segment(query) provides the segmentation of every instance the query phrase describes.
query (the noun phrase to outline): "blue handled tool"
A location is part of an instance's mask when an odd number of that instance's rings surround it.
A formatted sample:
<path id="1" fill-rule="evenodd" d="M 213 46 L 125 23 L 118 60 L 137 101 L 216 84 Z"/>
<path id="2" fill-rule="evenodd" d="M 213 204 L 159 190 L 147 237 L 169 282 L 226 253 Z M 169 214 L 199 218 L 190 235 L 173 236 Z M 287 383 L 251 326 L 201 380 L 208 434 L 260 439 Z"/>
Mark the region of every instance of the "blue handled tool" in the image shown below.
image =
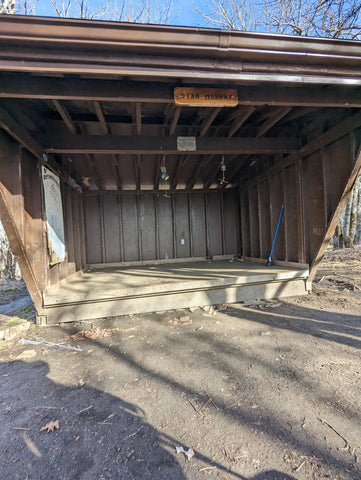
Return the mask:
<path id="1" fill-rule="evenodd" d="M 276 230 L 274 237 L 272 246 L 270 254 L 266 265 L 268 266 L 272 266 L 272 257 L 275 244 L 279 228 L 283 212 L 283 206 L 282 204 L 280 213 Z"/>

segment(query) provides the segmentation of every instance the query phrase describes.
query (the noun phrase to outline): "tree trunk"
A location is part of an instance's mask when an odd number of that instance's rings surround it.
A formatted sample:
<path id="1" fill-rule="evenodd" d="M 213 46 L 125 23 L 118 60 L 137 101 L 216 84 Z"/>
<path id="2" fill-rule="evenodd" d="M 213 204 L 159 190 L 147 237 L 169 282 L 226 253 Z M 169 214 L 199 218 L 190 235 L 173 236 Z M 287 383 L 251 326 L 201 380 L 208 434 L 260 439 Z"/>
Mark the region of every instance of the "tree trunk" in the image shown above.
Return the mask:
<path id="1" fill-rule="evenodd" d="M 349 245 L 351 248 L 354 244 L 354 240 L 356 232 L 357 218 L 358 207 L 359 195 L 359 188 L 360 182 L 359 177 L 356 181 L 352 191 L 351 200 L 351 211 L 350 218 L 349 241 Z"/>
<path id="2" fill-rule="evenodd" d="M 21 272 L 18 264 L 15 257 L 12 252 L 10 245 L 1 221 L 0 222 L 0 279 L 21 279 Z"/>

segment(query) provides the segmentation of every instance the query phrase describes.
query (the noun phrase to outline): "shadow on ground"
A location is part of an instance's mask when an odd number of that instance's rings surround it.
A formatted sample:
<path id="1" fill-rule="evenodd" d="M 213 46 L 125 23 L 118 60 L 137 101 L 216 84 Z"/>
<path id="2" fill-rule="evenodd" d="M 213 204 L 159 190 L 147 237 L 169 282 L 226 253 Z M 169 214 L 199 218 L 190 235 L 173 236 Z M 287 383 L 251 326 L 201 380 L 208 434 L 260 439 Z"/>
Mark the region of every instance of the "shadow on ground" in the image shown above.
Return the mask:
<path id="1" fill-rule="evenodd" d="M 56 479 L 60 480 L 153 479 L 181 480 L 186 478 L 175 456 L 175 447 L 180 445 L 171 438 L 160 433 L 145 420 L 145 413 L 134 405 L 86 385 L 78 387 L 66 387 L 48 379 L 48 365 L 43 360 L 30 363 L 15 361 L 0 364 L 1 386 L 1 418 L 0 449 L 2 453 L 1 477 L 10 480 L 26 479 L 31 480 L 43 480 Z M 287 474 L 273 470 L 258 474 L 250 480 L 297 480 Z M 59 428 L 49 432 L 42 429 L 47 423 L 59 420 Z M 232 477 L 244 480 L 249 479 L 235 473 L 231 473 Z M 221 471 L 227 471 L 222 466 L 212 462 Z M 203 458 L 207 463 L 211 459 Z"/>

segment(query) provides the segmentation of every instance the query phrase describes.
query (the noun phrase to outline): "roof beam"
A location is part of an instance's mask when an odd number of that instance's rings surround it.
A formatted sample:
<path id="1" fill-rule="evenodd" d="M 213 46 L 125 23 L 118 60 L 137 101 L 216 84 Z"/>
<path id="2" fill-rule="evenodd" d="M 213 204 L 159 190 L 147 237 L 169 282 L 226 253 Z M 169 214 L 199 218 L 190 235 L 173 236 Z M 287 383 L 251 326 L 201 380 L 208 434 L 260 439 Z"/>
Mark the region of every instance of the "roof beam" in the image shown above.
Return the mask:
<path id="1" fill-rule="evenodd" d="M 265 134 L 292 110 L 292 107 L 280 107 L 277 111 L 270 116 L 259 128 L 256 134 L 257 139 L 258 138 Z M 241 160 L 231 174 L 230 179 L 231 183 L 239 171 L 245 164 L 249 157 L 249 155 Z M 225 185 L 221 188 L 225 188 Z"/>
<path id="2" fill-rule="evenodd" d="M 53 103 L 56 109 L 63 120 L 66 126 L 70 132 L 74 135 L 78 133 L 75 124 L 74 124 L 68 111 L 58 100 L 53 100 Z"/>
<path id="3" fill-rule="evenodd" d="M 103 135 L 108 135 L 110 132 L 107 124 L 99 101 L 93 101 L 93 103 L 94 109 L 100 125 L 101 126 L 101 130 Z"/>
<path id="4" fill-rule="evenodd" d="M 210 156 L 202 158 L 198 163 L 196 166 L 195 170 L 193 171 L 192 175 L 187 184 L 187 189 L 192 189 L 196 183 L 200 174 L 202 170 L 215 156 L 216 155 L 210 155 Z"/>
<path id="5" fill-rule="evenodd" d="M 306 157 L 341 138 L 356 129 L 361 127 L 361 111 L 360 111 L 342 121 L 325 132 L 307 143 L 298 149 L 295 150 L 287 156 L 267 169 L 256 177 L 252 179 L 252 185 L 256 184 L 266 176 L 272 175 L 284 168 L 295 163 L 298 159 Z M 243 177 L 240 181 L 241 182 L 245 180 Z"/>
<path id="6" fill-rule="evenodd" d="M 65 172 L 55 160 L 48 156 L 47 161 L 44 160 L 42 147 L 29 133 L 26 129 L 19 124 L 9 113 L 0 106 L 0 127 L 2 128 L 20 144 L 36 157 L 41 163 L 57 175 L 75 191 L 82 192 L 82 188 L 78 185 L 74 179 Z"/>
<path id="7" fill-rule="evenodd" d="M 235 118 L 233 122 L 230 126 L 230 127 L 229 131 L 227 135 L 228 137 L 232 137 L 234 135 L 253 113 L 255 109 L 255 106 L 249 106 L 242 110 L 240 115 Z"/>
<path id="8" fill-rule="evenodd" d="M 204 122 L 202 125 L 199 135 L 201 137 L 205 135 L 208 130 L 215 119 L 222 108 L 223 107 L 217 107 L 211 112 L 207 119 L 206 118 Z"/>
<path id="9" fill-rule="evenodd" d="M 106 79 L 97 80 L 93 79 L 42 77 L 35 77 L 28 75 L 16 75 L 0 74 L 0 98 L 28 98 L 33 99 L 101 101 L 126 102 L 161 103 L 174 103 L 172 86 L 164 85 L 155 85 L 148 82 L 137 82 L 133 83 Z M 361 91 L 360 87 L 306 86 L 298 86 L 293 87 L 273 85 L 237 86 L 239 105 L 258 105 L 318 107 L 361 107 Z"/>
<path id="10" fill-rule="evenodd" d="M 180 154 L 184 153 L 195 154 L 253 154 L 288 153 L 298 148 L 300 141 L 296 138 L 264 138 L 244 137 L 222 138 L 208 137 L 194 138 L 196 149 L 191 151 L 178 149 L 177 136 L 162 137 L 150 136 L 88 135 L 68 135 L 60 132 L 52 136 L 46 135 L 40 137 L 43 148 L 48 153 L 66 153 L 71 154 L 96 153 L 109 154 L 113 153 L 134 154 Z"/>
<path id="11" fill-rule="evenodd" d="M 96 163 L 94 158 L 93 155 L 87 154 L 85 154 L 84 157 L 88 168 L 94 180 L 95 185 L 97 186 L 98 190 L 102 190 L 105 188 L 102 184 L 98 174 L 96 170 Z"/>
<path id="12" fill-rule="evenodd" d="M 65 124 L 68 129 L 73 135 L 77 134 L 79 130 L 74 123 L 66 107 L 57 100 L 53 100 L 52 102 Z M 99 178 L 96 171 L 94 158 L 90 154 L 86 154 L 84 155 L 87 166 L 90 172 L 98 189 L 104 189 Z"/>
<path id="13" fill-rule="evenodd" d="M 285 116 L 293 109 L 290 107 L 281 107 L 264 122 L 261 126 L 257 132 L 256 137 L 260 137 L 266 133 L 275 125 Z"/>
<path id="14" fill-rule="evenodd" d="M 235 118 L 231 125 L 227 135 L 229 138 L 233 136 L 248 119 L 252 115 L 256 108 L 255 106 L 249 106 L 242 109 L 241 113 Z M 216 181 L 220 167 L 219 163 L 213 170 L 208 180 L 204 183 L 204 188 L 208 189 L 212 183 Z M 225 163 L 226 165 L 232 161 L 236 157 L 234 156 L 225 159 Z M 224 184 L 225 187 L 228 184 Z"/>
<path id="15" fill-rule="evenodd" d="M 93 106 L 101 128 L 102 134 L 106 135 L 110 134 L 109 128 L 105 119 L 103 111 L 101 107 L 100 102 L 96 101 L 93 101 Z M 121 184 L 118 166 L 118 159 L 115 154 L 111 156 L 113 157 L 112 167 L 118 190 L 121 190 Z M 103 189 L 99 179 L 96 175 L 96 171 L 94 165 L 92 165 L 93 177 L 98 189 Z"/>
<path id="16" fill-rule="evenodd" d="M 136 129 L 136 133 L 138 136 L 141 135 L 142 124 L 141 111 L 141 103 L 137 102 L 135 106 L 135 117 Z"/>
<path id="17" fill-rule="evenodd" d="M 174 113 L 173 117 L 170 123 L 169 134 L 169 136 L 173 135 L 175 131 L 177 125 L 181 112 L 182 108 L 181 106 L 177 106 Z"/>

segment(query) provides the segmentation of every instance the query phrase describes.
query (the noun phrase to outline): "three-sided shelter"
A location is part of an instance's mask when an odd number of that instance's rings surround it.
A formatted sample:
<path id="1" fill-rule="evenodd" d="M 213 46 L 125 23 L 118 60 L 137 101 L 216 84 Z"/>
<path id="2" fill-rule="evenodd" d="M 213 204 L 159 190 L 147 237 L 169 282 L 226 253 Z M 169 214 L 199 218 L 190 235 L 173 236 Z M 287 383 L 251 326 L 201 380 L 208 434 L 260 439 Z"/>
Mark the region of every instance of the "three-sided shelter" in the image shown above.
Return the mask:
<path id="1" fill-rule="evenodd" d="M 361 85 L 361 44 L 357 42 L 190 28 L 2 15 L 0 23 L 0 216 L 38 314 L 38 323 L 53 323 L 203 305 L 306 294 L 360 169 Z M 272 267 L 266 265 L 277 229 Z"/>

